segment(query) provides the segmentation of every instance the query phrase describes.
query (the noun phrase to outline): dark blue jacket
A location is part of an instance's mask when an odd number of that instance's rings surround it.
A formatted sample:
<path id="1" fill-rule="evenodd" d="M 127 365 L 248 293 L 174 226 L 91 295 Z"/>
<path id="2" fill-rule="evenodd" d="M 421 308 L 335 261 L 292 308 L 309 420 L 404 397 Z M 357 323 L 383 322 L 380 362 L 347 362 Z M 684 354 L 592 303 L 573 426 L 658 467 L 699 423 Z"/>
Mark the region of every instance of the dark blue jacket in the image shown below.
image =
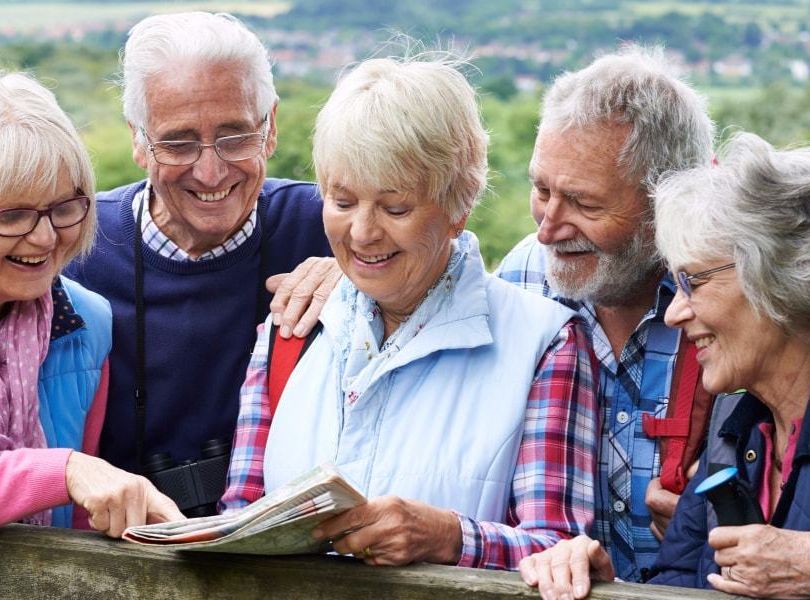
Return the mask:
<path id="1" fill-rule="evenodd" d="M 651 583 L 696 588 L 710 588 L 706 575 L 720 571 L 714 560 L 714 550 L 708 545 L 707 504 L 705 497 L 696 495 L 693 490 L 707 477 L 711 460 L 704 452 L 697 472 L 679 501 L 674 519 L 668 528 L 654 567 Z M 763 476 L 765 440 L 758 427 L 758 423 L 774 421 L 770 412 L 754 395 L 746 393 L 720 428 L 719 434 L 733 449 L 738 470 L 758 490 Z M 791 473 L 770 522 L 775 527 L 800 531 L 810 531 L 810 411 L 806 410 L 795 452 Z"/>
<path id="2" fill-rule="evenodd" d="M 216 437 L 231 442 L 238 410 L 238 396 L 255 338 L 255 326 L 266 318 L 270 296 L 264 291 L 264 280 L 268 275 L 289 271 L 308 257 L 330 254 L 322 223 L 322 202 L 313 184 L 268 178 L 259 197 L 257 226 L 250 238 L 232 252 L 213 259 L 196 262 L 175 262 L 144 247 L 144 297 L 146 309 L 146 380 L 145 458 L 157 452 L 169 452 L 175 460 L 198 459 L 202 442 Z M 135 447 L 134 371 L 136 362 L 135 325 L 133 196 L 145 187 L 143 181 L 98 195 L 99 230 L 95 247 L 87 260 L 69 265 L 68 275 L 110 300 L 113 313 L 113 344 L 110 360 L 110 385 L 107 412 L 101 439 L 100 455 L 115 465 L 131 471 L 137 469 Z"/>

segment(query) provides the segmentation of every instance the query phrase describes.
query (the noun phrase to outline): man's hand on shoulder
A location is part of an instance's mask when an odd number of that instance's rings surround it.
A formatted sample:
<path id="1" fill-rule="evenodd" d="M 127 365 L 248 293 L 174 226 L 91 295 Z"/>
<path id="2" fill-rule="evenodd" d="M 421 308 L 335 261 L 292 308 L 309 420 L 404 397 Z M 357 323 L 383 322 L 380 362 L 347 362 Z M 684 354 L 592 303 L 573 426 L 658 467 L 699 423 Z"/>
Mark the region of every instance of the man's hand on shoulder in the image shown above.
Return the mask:
<path id="1" fill-rule="evenodd" d="M 280 328 L 280 334 L 284 339 L 292 336 L 305 337 L 312 331 L 327 300 L 342 274 L 336 260 L 330 257 L 311 257 L 296 267 L 292 273 L 277 274 L 268 278 L 265 285 L 274 296 L 270 306 L 274 324 Z"/>

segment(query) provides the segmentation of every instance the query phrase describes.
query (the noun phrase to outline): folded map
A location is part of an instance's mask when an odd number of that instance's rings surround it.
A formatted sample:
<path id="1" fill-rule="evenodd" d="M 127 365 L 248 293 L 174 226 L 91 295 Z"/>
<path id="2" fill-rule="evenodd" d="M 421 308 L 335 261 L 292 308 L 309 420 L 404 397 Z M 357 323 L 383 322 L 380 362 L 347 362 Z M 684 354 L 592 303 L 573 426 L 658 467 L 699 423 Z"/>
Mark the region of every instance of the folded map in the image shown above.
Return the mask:
<path id="1" fill-rule="evenodd" d="M 312 553 L 329 551 L 329 542 L 320 542 L 312 538 L 311 531 L 323 520 L 366 502 L 365 497 L 344 479 L 334 465 L 324 464 L 281 487 L 242 509 L 221 515 L 126 528 L 123 539 L 142 544 L 168 546 L 177 550 L 256 554 L 262 555 Z"/>

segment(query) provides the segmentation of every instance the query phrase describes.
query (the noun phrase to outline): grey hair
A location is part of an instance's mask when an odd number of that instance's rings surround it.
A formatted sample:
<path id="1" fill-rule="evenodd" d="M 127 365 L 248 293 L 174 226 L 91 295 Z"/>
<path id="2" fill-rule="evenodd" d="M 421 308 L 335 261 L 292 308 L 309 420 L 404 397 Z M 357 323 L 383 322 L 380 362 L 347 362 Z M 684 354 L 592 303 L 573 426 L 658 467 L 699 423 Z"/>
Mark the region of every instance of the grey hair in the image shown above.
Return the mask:
<path id="1" fill-rule="evenodd" d="M 476 93 L 459 69 L 464 63 L 445 52 L 422 54 L 406 58 L 376 58 L 365 61 L 343 77 L 317 117 L 313 143 L 313 157 L 318 183 L 325 194 L 330 177 L 341 176 L 354 183 L 369 185 L 377 189 L 392 189 L 423 194 L 438 205 L 454 223 L 470 212 L 486 187 L 488 135 L 482 124 Z"/>
<path id="2" fill-rule="evenodd" d="M 0 73 L 0 183 L 0 197 L 7 198 L 37 195 L 53 196 L 66 177 L 75 190 L 89 196 L 91 203 L 87 217 L 81 224 L 80 236 L 75 246 L 66 253 L 67 260 L 81 253 L 86 255 L 92 246 L 96 225 L 95 188 L 93 170 L 90 158 L 74 125 L 58 104 L 54 95 L 31 77 L 21 73 Z"/>
<path id="3" fill-rule="evenodd" d="M 254 87 L 257 109 L 261 115 L 269 113 L 277 102 L 278 98 L 273 82 L 272 69 L 267 50 L 253 33 L 234 16 L 224 13 L 188 12 L 150 16 L 141 21 L 130 30 L 128 39 L 120 57 L 122 71 L 123 113 L 128 122 L 137 128 L 145 126 L 147 118 L 146 90 L 150 78 L 161 73 L 171 73 L 179 62 L 222 63 L 237 63 L 246 69 L 244 82 Z"/>
<path id="4" fill-rule="evenodd" d="M 779 151 L 753 133 L 738 133 L 721 149 L 719 166 L 701 167 L 664 176 L 655 192 L 655 210 L 658 248 L 673 268 L 699 261 L 733 259 L 744 295 L 756 311 L 764 313 L 791 334 L 810 330 L 810 148 Z"/>
<path id="5" fill-rule="evenodd" d="M 706 164 L 710 161 L 714 134 L 714 125 L 707 113 L 705 98 L 688 85 L 669 73 L 661 46 L 648 48 L 630 44 L 616 53 L 604 55 L 582 70 L 565 73 L 557 78 L 544 97 L 540 130 L 563 131 L 569 128 L 582 128 L 605 123 L 628 124 L 628 136 L 619 154 L 617 166 L 628 183 L 639 183 L 650 195 L 659 176 L 664 172 Z"/>

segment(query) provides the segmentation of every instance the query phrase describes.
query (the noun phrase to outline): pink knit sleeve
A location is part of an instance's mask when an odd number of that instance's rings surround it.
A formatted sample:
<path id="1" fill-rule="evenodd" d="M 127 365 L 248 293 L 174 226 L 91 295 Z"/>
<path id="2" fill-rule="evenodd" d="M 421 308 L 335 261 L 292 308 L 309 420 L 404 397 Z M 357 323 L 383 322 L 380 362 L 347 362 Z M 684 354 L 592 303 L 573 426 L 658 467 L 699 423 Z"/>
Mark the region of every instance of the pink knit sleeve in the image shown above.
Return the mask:
<path id="1" fill-rule="evenodd" d="M 0 524 L 16 521 L 26 516 L 69 502 L 65 474 L 67 461 L 72 451 L 68 449 L 23 449 L 0 451 Z"/>

